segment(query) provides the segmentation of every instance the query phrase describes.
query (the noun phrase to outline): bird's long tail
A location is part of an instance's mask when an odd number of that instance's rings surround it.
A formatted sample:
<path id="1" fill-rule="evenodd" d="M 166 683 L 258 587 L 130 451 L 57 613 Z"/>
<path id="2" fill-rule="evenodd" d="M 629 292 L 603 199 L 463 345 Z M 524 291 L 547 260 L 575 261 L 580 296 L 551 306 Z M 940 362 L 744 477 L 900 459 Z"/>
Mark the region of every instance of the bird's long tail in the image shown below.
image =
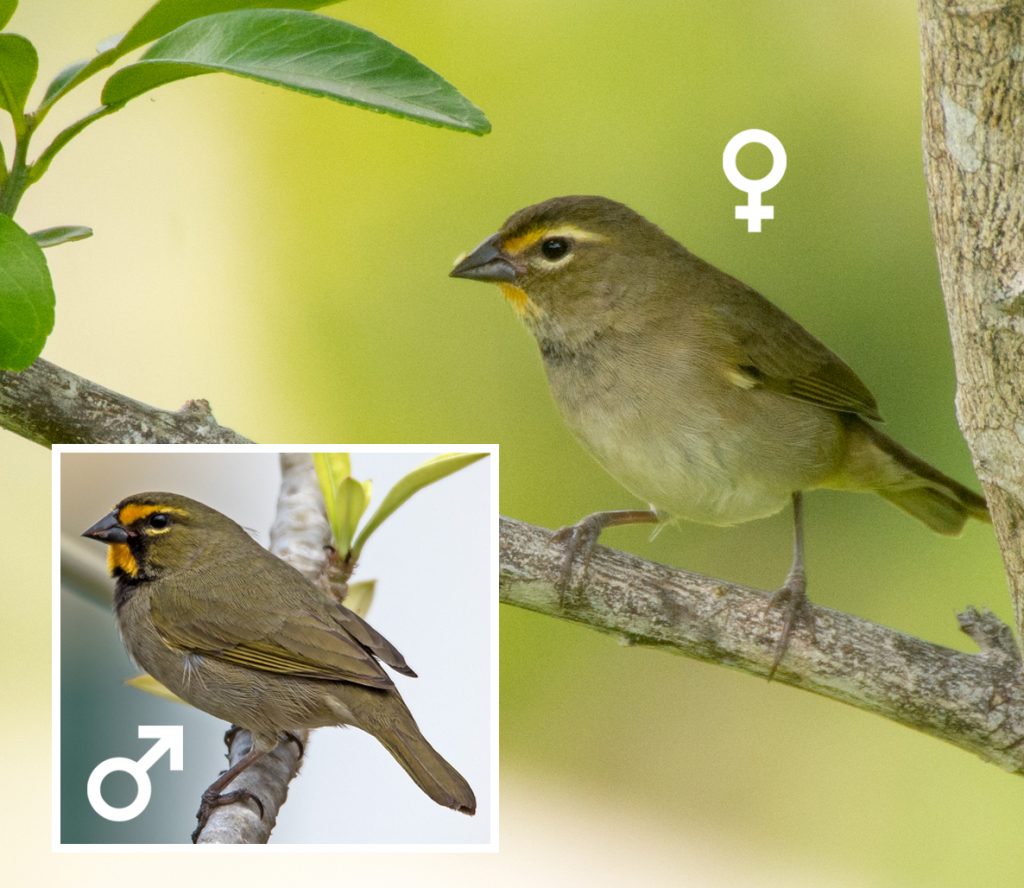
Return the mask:
<path id="1" fill-rule="evenodd" d="M 887 500 L 941 534 L 958 535 L 969 517 L 990 523 L 990 518 L 984 497 L 945 475 L 877 429 L 859 418 L 849 420 L 850 441 L 847 462 L 848 471 L 855 481 L 851 486 L 874 490 Z"/>
<path id="2" fill-rule="evenodd" d="M 425 793 L 438 804 L 472 815 L 476 810 L 476 800 L 473 790 L 461 774 L 440 755 L 424 737 L 410 712 L 397 692 L 365 689 L 373 694 L 387 694 L 386 705 L 381 706 L 381 698 L 359 720 L 358 726 L 375 736 Z"/>

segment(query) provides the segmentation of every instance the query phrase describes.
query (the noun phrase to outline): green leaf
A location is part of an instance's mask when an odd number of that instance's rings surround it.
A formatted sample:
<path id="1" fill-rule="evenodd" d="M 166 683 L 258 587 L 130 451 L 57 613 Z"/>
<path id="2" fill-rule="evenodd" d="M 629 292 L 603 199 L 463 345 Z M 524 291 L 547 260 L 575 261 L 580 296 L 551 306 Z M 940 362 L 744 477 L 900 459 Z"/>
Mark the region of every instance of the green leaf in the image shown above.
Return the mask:
<path id="1" fill-rule="evenodd" d="M 337 523 L 336 494 L 341 481 L 350 475 L 351 471 L 350 458 L 348 453 L 316 453 L 312 456 L 333 537 L 337 537 Z"/>
<path id="2" fill-rule="evenodd" d="M 0 107 L 9 111 L 20 128 L 24 118 L 24 107 L 30 90 L 36 78 L 38 67 L 38 55 L 32 43 L 24 37 L 14 34 L 0 34 Z"/>
<path id="3" fill-rule="evenodd" d="M 0 215 L 0 369 L 21 370 L 29 366 L 38 356 L 53 326 L 55 297 L 47 264 L 39 245 L 8 216 Z"/>
<path id="4" fill-rule="evenodd" d="M 353 546 L 353 557 L 357 559 L 367 540 L 380 525 L 415 493 L 427 486 L 485 457 L 487 453 L 451 453 L 434 457 L 407 474 L 393 486 L 359 534 Z"/>
<path id="5" fill-rule="evenodd" d="M 165 83 L 206 73 L 224 72 L 417 121 L 483 134 L 491 128 L 484 115 L 449 83 L 408 54 L 375 35 L 347 23 L 306 12 L 292 10 L 256 9 L 213 15 L 191 21 L 160 39 L 144 53 L 141 60 L 114 73 L 103 88 L 102 101 L 108 105 L 120 105 Z"/>
<path id="6" fill-rule="evenodd" d="M 344 601 L 344 606 L 353 611 L 361 617 L 365 617 L 372 603 L 376 584 L 376 580 L 368 580 L 348 584 L 347 594 Z"/>
<path id="7" fill-rule="evenodd" d="M 73 88 L 97 72 L 107 67 L 132 50 L 158 39 L 189 21 L 212 14 L 244 9 L 273 7 L 278 8 L 313 9 L 332 4 L 338 0 L 261 0 L 159 0 L 123 35 L 116 35 L 101 42 L 97 48 L 98 54 L 86 62 L 56 89 L 48 92 L 43 107 L 48 106 L 63 93 Z"/>
<path id="8" fill-rule="evenodd" d="M 6 27 L 17 7 L 17 0 L 0 0 L 0 28 Z"/>
<path id="9" fill-rule="evenodd" d="M 43 104 L 48 105 L 58 93 L 62 91 L 67 84 L 88 64 L 88 60 L 79 60 L 69 65 L 60 71 L 53 79 L 48 86 L 44 95 Z"/>
<path id="10" fill-rule="evenodd" d="M 243 0 L 158 0 L 132 27 L 117 44 L 118 56 L 162 37 L 189 21 L 209 15 L 245 9 L 263 8 L 312 10 L 339 2 L 337 0 Z"/>
<path id="11" fill-rule="evenodd" d="M 31 234 L 32 239 L 42 248 L 48 248 L 68 242 L 80 240 L 90 237 L 93 233 L 92 229 L 85 226 L 58 226 L 36 231 Z"/>
<path id="12" fill-rule="evenodd" d="M 125 32 L 119 32 L 108 36 L 99 42 L 95 48 L 97 54 L 102 55 L 111 51 L 121 43 L 126 35 Z"/>
<path id="13" fill-rule="evenodd" d="M 369 491 L 366 485 L 351 477 L 346 477 L 339 485 L 336 492 L 336 519 L 335 544 L 339 553 L 343 558 L 348 555 L 357 526 L 369 503 Z"/>

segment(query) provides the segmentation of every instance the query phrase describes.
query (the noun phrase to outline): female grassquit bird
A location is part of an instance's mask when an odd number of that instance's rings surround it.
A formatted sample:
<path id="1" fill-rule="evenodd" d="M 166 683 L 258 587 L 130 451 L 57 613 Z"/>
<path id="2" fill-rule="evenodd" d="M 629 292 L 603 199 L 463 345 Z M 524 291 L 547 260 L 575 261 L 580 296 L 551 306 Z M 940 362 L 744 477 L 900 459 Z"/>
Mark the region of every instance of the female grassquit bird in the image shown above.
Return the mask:
<path id="1" fill-rule="evenodd" d="M 816 488 L 873 491 L 941 534 L 958 534 L 968 517 L 989 521 L 985 499 L 921 460 L 871 424 L 881 419 L 873 396 L 851 369 L 811 334 L 753 289 L 697 257 L 651 222 L 620 203 L 598 196 L 563 196 L 517 211 L 497 232 L 455 263 L 451 276 L 497 283 L 537 340 L 553 396 L 574 434 L 608 471 L 651 509 L 598 512 L 559 533 L 568 544 L 561 585 L 567 586 L 576 555 L 587 556 L 604 526 L 678 518 L 715 525 L 732 525 L 774 514 L 792 501 L 795 527 L 794 555 L 788 576 L 771 601 L 786 608 L 770 676 L 781 661 L 796 618 L 804 618 L 813 633 L 813 615 L 807 602 L 802 539 L 802 491 Z"/>

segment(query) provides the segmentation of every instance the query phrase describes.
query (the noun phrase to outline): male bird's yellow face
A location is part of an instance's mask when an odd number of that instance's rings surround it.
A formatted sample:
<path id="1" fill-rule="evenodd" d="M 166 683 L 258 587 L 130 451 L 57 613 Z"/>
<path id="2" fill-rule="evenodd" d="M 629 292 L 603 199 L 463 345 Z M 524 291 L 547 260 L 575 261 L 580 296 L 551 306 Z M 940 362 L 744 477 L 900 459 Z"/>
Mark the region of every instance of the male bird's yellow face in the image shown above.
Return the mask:
<path id="1" fill-rule="evenodd" d="M 143 493 L 123 499 L 105 516 L 84 532 L 85 536 L 108 544 L 108 567 L 112 576 L 138 580 L 147 579 L 192 563 L 206 547 L 211 530 L 210 514 L 217 514 L 205 506 L 180 495 L 165 493 Z"/>

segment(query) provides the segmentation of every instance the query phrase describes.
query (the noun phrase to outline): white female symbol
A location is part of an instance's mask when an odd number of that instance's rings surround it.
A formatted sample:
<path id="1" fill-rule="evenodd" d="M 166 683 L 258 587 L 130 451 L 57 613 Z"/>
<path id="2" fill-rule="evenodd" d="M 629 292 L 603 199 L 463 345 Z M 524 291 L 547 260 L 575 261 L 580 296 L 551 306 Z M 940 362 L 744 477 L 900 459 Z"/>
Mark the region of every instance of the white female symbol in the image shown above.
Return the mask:
<path id="1" fill-rule="evenodd" d="M 736 205 L 735 210 L 735 219 L 748 219 L 748 232 L 761 232 L 761 220 L 774 218 L 774 205 L 762 205 L 761 198 L 763 193 L 775 187 L 781 180 L 786 170 L 787 160 L 785 149 L 778 138 L 765 130 L 757 129 L 749 129 L 736 134 L 726 145 L 723 155 L 723 169 L 728 180 L 737 189 L 748 193 L 748 201 L 746 205 Z M 752 180 L 745 177 L 738 171 L 736 161 L 738 153 L 742 148 L 751 143 L 760 144 L 768 148 L 772 156 L 773 164 L 767 175 L 763 179 Z"/>

